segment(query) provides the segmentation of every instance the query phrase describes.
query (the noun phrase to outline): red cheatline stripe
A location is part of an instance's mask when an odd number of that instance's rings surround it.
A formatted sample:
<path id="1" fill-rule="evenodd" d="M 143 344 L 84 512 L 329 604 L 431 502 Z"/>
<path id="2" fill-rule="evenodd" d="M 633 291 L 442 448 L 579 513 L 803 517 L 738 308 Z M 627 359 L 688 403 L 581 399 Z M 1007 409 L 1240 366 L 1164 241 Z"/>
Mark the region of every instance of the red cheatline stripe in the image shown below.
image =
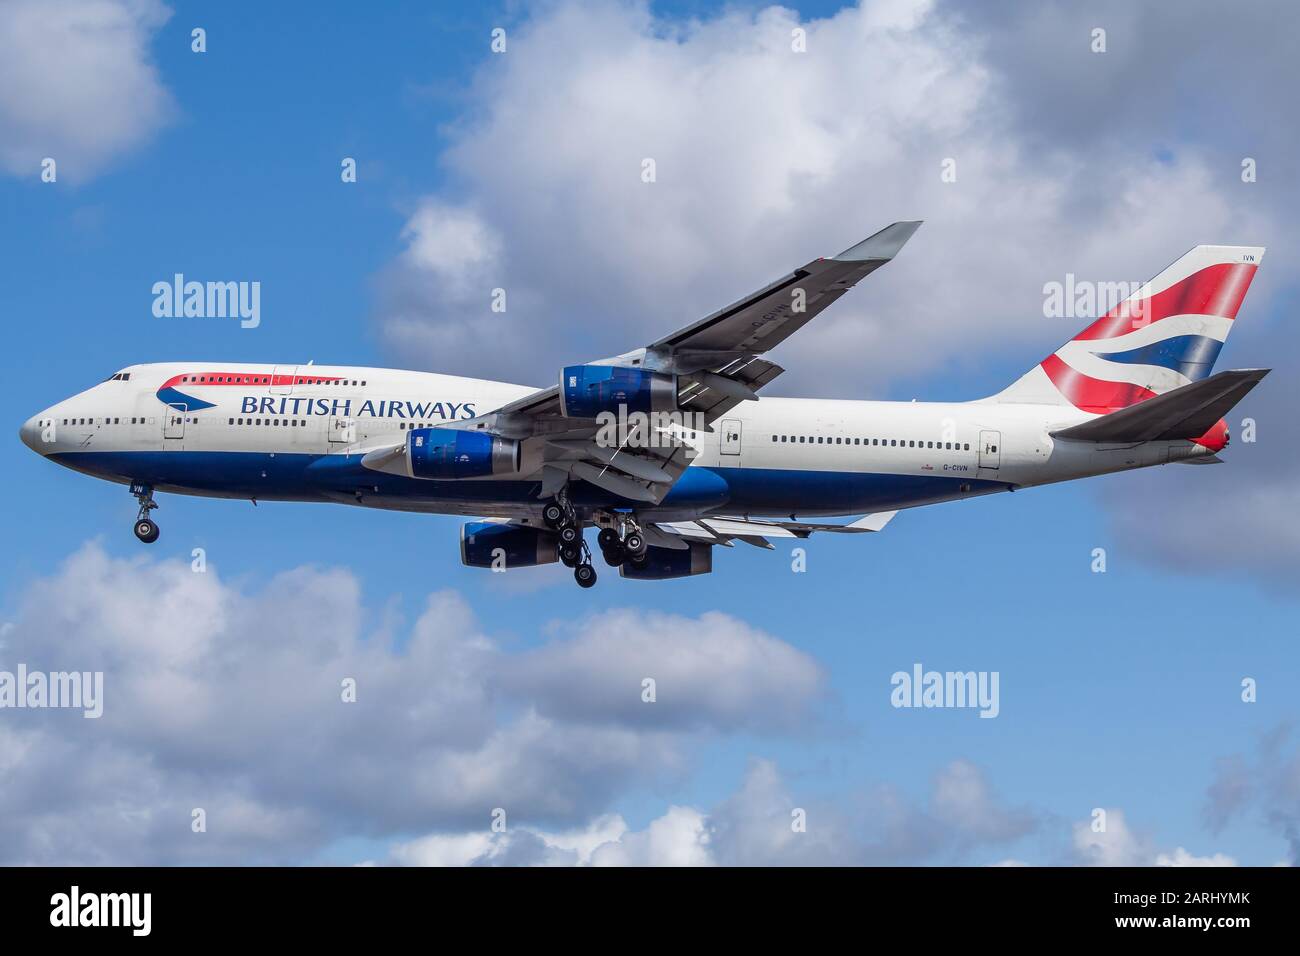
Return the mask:
<path id="1" fill-rule="evenodd" d="M 1098 414 L 1106 414 L 1152 397 L 1157 394 L 1143 387 L 1129 383 L 1098 380 L 1081 373 L 1065 363 L 1055 354 L 1042 361 L 1041 366 L 1057 388 L 1073 405 L 1081 410 Z"/>
<path id="2" fill-rule="evenodd" d="M 1220 263 L 1205 268 L 1149 298 L 1121 303 L 1077 336 L 1075 340 L 1093 340 L 1117 337 L 1173 315 L 1190 314 L 1219 316 L 1234 319 L 1257 268 L 1255 264 L 1233 263 Z"/>
<path id="3" fill-rule="evenodd" d="M 207 373 L 187 373 L 172 377 L 159 388 L 174 387 L 178 385 L 198 385 L 211 386 L 234 385 L 298 385 L 322 382 L 332 382 L 343 381 L 342 377 L 336 377 L 304 375 L 277 375 L 253 373 L 211 372 Z"/>

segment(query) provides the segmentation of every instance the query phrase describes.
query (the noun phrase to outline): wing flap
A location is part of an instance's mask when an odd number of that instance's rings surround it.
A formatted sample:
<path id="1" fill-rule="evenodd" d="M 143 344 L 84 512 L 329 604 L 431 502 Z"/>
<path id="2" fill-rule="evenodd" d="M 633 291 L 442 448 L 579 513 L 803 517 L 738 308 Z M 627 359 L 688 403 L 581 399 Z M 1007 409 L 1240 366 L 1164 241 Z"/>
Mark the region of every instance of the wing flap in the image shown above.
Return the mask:
<path id="1" fill-rule="evenodd" d="M 898 512 L 884 512 L 867 515 L 849 524 L 837 524 L 791 521 L 764 520 L 730 516 L 704 517 L 690 521 L 672 522 L 656 522 L 651 526 L 663 534 L 709 543 L 726 545 L 735 540 L 770 550 L 772 546 L 767 539 L 803 539 L 814 533 L 864 533 L 882 530 Z"/>

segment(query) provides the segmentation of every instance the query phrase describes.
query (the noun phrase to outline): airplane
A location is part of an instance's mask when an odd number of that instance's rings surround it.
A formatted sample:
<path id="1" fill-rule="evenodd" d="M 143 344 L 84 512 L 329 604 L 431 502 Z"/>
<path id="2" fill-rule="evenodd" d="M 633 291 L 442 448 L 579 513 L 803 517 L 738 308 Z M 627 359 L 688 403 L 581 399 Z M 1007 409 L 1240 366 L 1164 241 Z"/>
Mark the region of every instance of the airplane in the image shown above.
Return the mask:
<path id="1" fill-rule="evenodd" d="M 44 457 L 76 471 L 129 486 L 139 505 L 134 534 L 144 543 L 159 539 L 154 492 L 238 499 L 330 502 L 385 509 L 473 516 L 460 533 L 463 564 L 499 570 L 562 561 L 585 588 L 597 577 L 585 531 L 594 528 L 603 560 L 628 579 L 661 580 L 710 573 L 714 549 L 741 543 L 771 550 L 772 540 L 880 532 L 900 510 L 1168 463 L 1216 464 L 1230 437 L 1224 417 L 1268 372 L 1267 368 L 1211 372 L 1264 252 L 1262 247 L 1198 245 L 1003 390 L 980 400 L 946 403 L 759 398 L 783 369 L 763 357 L 903 248 L 921 222 L 897 222 L 833 257 L 816 259 L 746 297 L 641 349 L 560 370 L 556 383 L 542 388 L 423 372 L 365 367 L 184 362 L 134 365 L 30 418 L 20 429 L 21 440 Z"/>

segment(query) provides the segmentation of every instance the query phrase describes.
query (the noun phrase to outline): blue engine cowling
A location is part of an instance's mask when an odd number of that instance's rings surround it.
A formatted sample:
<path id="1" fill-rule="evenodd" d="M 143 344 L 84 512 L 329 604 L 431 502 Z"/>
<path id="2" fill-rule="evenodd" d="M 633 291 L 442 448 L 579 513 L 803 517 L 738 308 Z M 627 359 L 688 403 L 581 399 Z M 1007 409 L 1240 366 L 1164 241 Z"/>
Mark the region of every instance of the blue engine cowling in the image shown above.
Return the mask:
<path id="1" fill-rule="evenodd" d="M 691 541 L 687 549 L 674 549 L 655 546 L 648 547 L 645 562 L 638 566 L 628 559 L 620 567 L 620 575 L 626 578 L 652 580 L 669 579 L 711 573 L 713 546 Z"/>
<path id="2" fill-rule="evenodd" d="M 556 562 L 558 556 L 556 535 L 542 529 L 497 522 L 471 522 L 463 525 L 461 535 L 461 557 L 463 564 L 473 567 L 491 568 L 495 566 L 508 568 L 532 566 Z"/>
<path id="3" fill-rule="evenodd" d="M 676 376 L 642 369 L 617 366 L 580 365 L 563 368 L 560 378 L 561 413 L 566 417 L 594 419 L 604 412 L 619 414 L 622 408 L 627 413 L 671 412 L 677 410 L 677 385 Z"/>
<path id="4" fill-rule="evenodd" d="M 410 475 L 424 479 L 460 479 L 519 473 L 520 442 L 501 438 L 486 433 L 440 428 L 411 429 L 407 434 L 407 457 Z"/>

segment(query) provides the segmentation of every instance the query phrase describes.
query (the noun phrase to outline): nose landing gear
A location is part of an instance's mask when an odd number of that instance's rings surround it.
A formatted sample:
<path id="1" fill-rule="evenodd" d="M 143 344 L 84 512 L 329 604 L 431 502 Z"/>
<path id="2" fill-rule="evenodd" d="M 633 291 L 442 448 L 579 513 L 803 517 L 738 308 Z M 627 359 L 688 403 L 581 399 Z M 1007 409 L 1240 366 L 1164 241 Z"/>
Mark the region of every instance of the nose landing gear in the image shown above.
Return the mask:
<path id="1" fill-rule="evenodd" d="M 154 543 L 160 535 L 160 530 L 158 526 L 149 516 L 151 511 L 159 507 L 153 498 L 151 486 L 138 484 L 133 484 L 130 491 L 138 500 L 140 507 L 133 529 L 136 536 L 143 543 Z"/>

